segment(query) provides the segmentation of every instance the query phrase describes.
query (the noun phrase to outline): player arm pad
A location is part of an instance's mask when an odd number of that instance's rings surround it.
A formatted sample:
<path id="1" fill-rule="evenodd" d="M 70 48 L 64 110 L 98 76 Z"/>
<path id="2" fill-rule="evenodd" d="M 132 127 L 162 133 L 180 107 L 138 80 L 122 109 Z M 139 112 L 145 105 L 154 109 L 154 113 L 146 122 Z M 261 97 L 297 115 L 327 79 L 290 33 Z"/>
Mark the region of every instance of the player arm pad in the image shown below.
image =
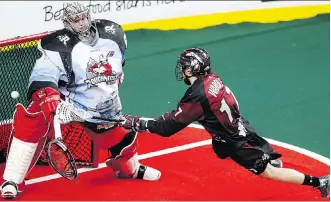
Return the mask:
<path id="1" fill-rule="evenodd" d="M 169 137 L 186 127 L 189 124 L 180 123 L 172 119 L 167 119 L 165 120 L 157 120 L 159 121 L 153 120 L 148 120 L 147 125 L 147 129 L 152 133 L 154 133 L 163 137 Z"/>

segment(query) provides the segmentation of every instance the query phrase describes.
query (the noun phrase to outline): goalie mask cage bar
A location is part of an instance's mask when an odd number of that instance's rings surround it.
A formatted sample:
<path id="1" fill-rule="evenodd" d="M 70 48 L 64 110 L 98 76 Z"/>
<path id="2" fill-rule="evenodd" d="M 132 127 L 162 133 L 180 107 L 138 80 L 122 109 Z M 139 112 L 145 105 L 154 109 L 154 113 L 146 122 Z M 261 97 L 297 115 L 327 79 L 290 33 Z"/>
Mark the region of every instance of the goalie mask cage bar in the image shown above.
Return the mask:
<path id="1" fill-rule="evenodd" d="M 0 94 L 2 98 L 0 106 L 0 163 L 4 163 L 6 160 L 9 140 L 12 129 L 12 119 L 16 104 L 20 103 L 27 107 L 29 103 L 26 96 L 29 77 L 36 60 L 41 57 L 41 53 L 37 48 L 40 39 L 51 32 L 44 32 L 44 33 L 22 37 L 18 37 L 8 40 L 0 41 Z M 98 163 L 98 151 L 93 145 L 93 143 L 82 125 L 78 123 L 63 125 L 61 129 L 62 130 L 63 140 L 75 159 L 78 166 L 97 167 Z M 48 165 L 45 152 L 44 150 L 38 160 L 37 164 L 42 165 Z M 20 97 L 16 99 L 11 98 L 11 91 L 19 91 Z M 46 143 L 47 144 L 50 139 L 49 137 Z"/>

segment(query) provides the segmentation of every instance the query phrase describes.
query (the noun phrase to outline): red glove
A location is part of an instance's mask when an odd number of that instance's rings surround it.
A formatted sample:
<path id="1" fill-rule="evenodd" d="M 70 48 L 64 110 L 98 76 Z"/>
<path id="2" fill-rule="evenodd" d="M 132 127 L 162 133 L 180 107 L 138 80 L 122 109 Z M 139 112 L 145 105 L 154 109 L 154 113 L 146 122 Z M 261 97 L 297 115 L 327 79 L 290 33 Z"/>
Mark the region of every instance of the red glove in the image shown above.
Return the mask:
<path id="1" fill-rule="evenodd" d="M 56 111 L 56 109 L 59 104 L 61 100 L 60 93 L 56 90 L 52 88 L 48 87 L 44 88 L 42 88 L 37 91 L 33 93 L 32 98 L 33 101 L 40 106 L 42 112 L 43 112 L 45 119 L 46 120 L 50 120 L 50 115 L 54 115 Z"/>

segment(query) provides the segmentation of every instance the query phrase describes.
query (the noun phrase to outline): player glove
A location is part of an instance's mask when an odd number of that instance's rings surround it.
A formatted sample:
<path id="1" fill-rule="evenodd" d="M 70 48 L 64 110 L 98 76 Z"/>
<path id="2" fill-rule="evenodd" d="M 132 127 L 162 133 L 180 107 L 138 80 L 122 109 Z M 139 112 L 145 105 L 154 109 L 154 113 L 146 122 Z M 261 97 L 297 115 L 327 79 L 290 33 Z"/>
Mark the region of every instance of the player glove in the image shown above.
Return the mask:
<path id="1" fill-rule="evenodd" d="M 136 132 L 139 132 L 143 133 L 147 131 L 147 121 L 140 118 L 142 117 L 138 116 L 134 116 L 126 114 L 127 115 L 124 115 L 125 122 L 124 123 L 122 126 L 123 127 L 126 129 L 132 130 Z"/>

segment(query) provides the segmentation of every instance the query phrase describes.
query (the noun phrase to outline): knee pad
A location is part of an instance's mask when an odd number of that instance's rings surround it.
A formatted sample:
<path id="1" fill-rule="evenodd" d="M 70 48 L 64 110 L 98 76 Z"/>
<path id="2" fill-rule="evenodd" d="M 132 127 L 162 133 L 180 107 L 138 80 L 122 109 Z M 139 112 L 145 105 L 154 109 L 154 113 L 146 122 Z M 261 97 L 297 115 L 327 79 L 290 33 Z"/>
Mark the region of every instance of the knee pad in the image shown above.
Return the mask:
<path id="1" fill-rule="evenodd" d="M 139 164 L 138 160 L 137 155 L 135 155 L 128 159 L 119 159 L 110 158 L 106 160 L 106 165 L 116 171 L 118 171 L 124 176 L 129 176 L 133 177 L 134 174 L 139 167 L 140 164 Z"/>
<path id="2" fill-rule="evenodd" d="M 107 159 L 106 164 L 109 167 L 117 171 L 117 177 L 129 179 L 133 178 L 154 181 L 159 179 L 161 175 L 161 172 L 155 169 L 148 166 L 143 165 L 138 161 L 138 157 L 136 149 L 137 145 L 137 132 L 130 132 L 120 143 L 109 149 L 109 150 L 112 155 L 111 157 Z"/>
<path id="3" fill-rule="evenodd" d="M 25 109 L 22 104 L 16 104 L 16 109 L 14 113 L 13 124 L 13 136 L 23 141 L 32 143 L 36 143 L 40 140 L 39 139 L 46 135 L 49 130 L 50 126 L 49 122 L 45 120 L 43 113 L 39 111 L 40 112 L 30 112 Z M 33 103 L 31 108 L 35 108 Z"/>
<path id="4" fill-rule="evenodd" d="M 45 121 L 43 114 L 40 112 L 33 112 L 37 109 L 33 104 L 29 106 L 32 112 L 28 112 L 21 104 L 17 104 L 16 109 L 14 113 L 13 124 L 13 128 L 11 136 L 9 140 L 9 146 L 6 165 L 5 170 L 3 176 L 4 180 L 13 182 L 17 184 L 22 183 L 24 179 L 27 174 L 33 167 L 38 159 L 41 152 L 44 147 L 46 140 L 46 135 L 49 129 L 50 125 L 49 123 Z"/>
<path id="5" fill-rule="evenodd" d="M 107 150 L 111 153 L 111 157 L 106 161 L 107 166 L 112 168 L 115 170 L 119 171 L 123 174 L 127 175 L 128 176 L 133 175 L 136 170 L 137 170 L 139 166 L 139 162 L 138 162 L 136 149 L 137 141 L 137 133 L 135 132 L 129 132 L 122 141 L 113 147 Z"/>
<path id="6" fill-rule="evenodd" d="M 129 159 L 135 155 L 137 153 L 136 148 L 138 143 L 137 140 L 137 132 L 129 132 L 123 139 L 121 142 L 114 146 L 108 149 L 111 154 L 111 158 L 118 159 Z"/>

